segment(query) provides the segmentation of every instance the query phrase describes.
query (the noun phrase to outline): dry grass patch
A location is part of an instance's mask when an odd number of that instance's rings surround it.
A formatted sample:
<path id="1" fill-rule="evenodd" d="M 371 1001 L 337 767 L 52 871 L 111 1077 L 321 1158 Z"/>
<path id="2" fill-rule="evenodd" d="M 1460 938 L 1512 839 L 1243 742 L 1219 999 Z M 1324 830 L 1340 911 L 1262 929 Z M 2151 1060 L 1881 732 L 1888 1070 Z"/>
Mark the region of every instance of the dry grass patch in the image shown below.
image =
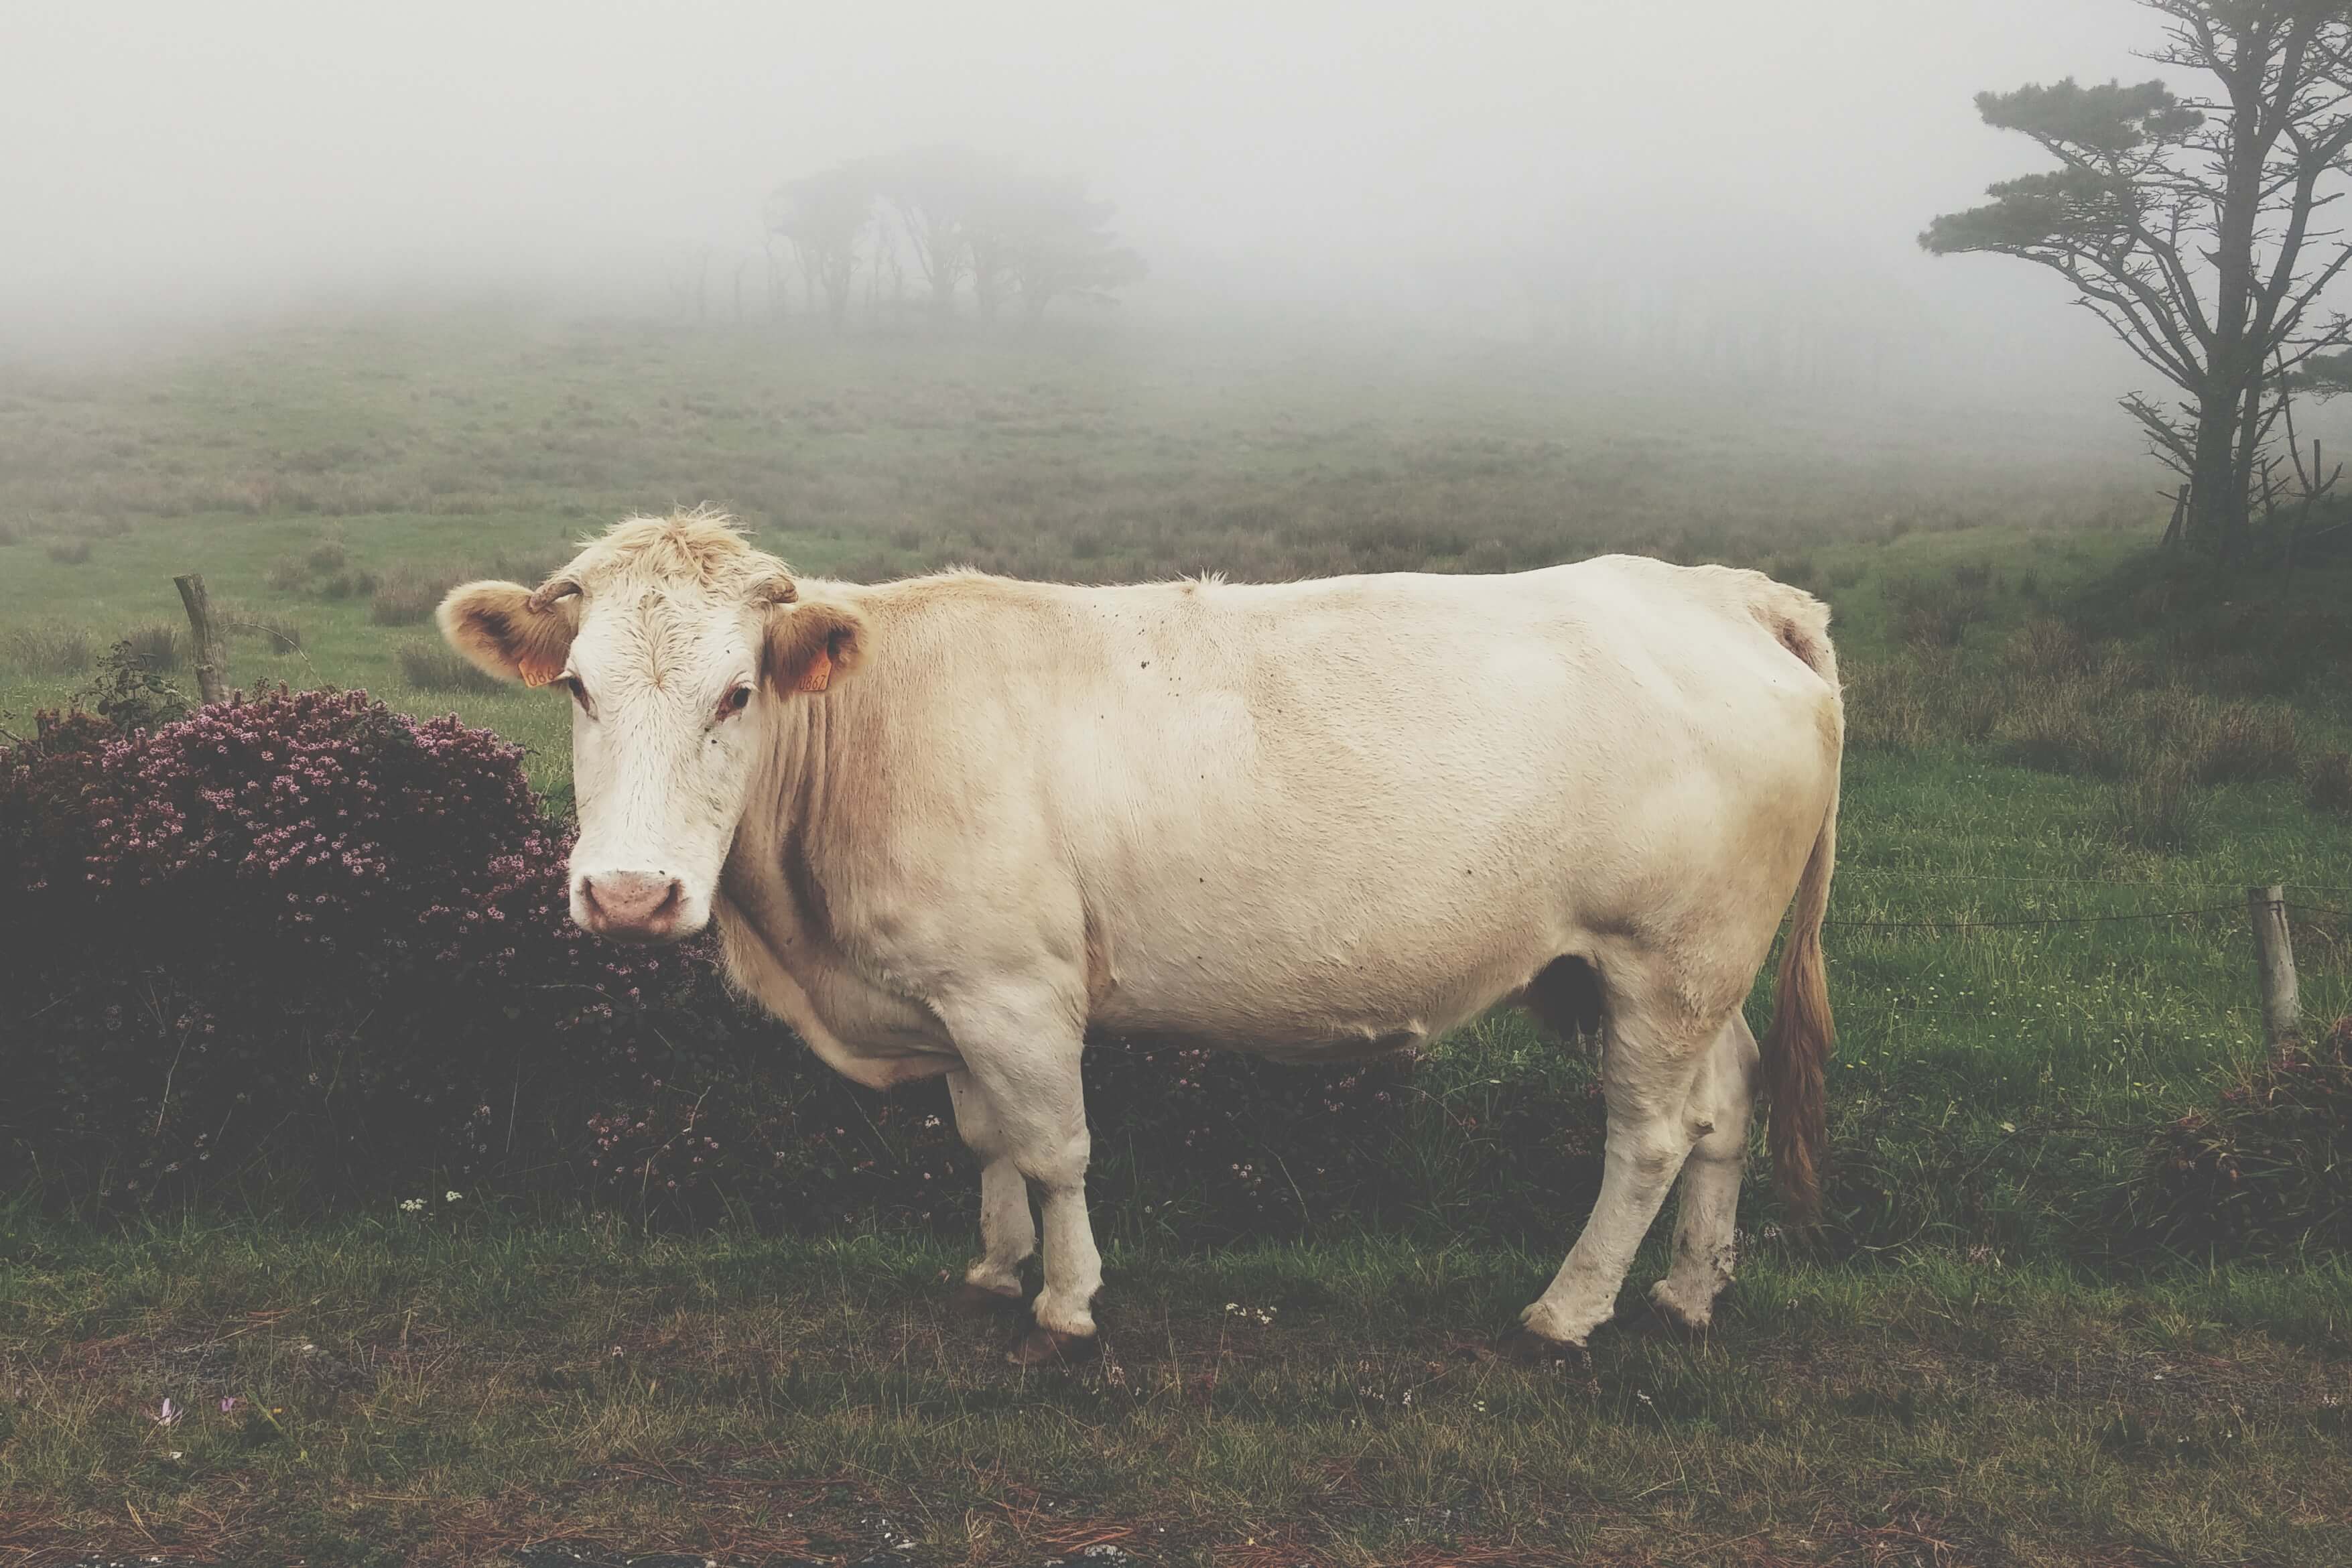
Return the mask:
<path id="1" fill-rule="evenodd" d="M 411 568 L 399 568 L 384 574 L 378 582 L 370 609 L 370 619 L 373 625 L 389 626 L 422 624 L 429 620 L 443 597 L 462 578 L 445 573 L 431 573 Z"/>
<path id="2" fill-rule="evenodd" d="M 96 641 L 88 627 L 66 623 L 38 623 L 8 628 L 4 645 L 8 661 L 24 673 L 40 675 L 63 675 L 78 673 L 89 668 L 96 656 Z"/>
<path id="3" fill-rule="evenodd" d="M 2352 815 L 2352 752 L 2335 749 L 2316 758 L 2305 775 L 2305 802 L 2315 809 L 2339 815 Z"/>
<path id="4" fill-rule="evenodd" d="M 403 646 L 398 656 L 403 678 L 413 689 L 438 693 L 497 691 L 502 685 L 438 641 L 418 641 Z"/>

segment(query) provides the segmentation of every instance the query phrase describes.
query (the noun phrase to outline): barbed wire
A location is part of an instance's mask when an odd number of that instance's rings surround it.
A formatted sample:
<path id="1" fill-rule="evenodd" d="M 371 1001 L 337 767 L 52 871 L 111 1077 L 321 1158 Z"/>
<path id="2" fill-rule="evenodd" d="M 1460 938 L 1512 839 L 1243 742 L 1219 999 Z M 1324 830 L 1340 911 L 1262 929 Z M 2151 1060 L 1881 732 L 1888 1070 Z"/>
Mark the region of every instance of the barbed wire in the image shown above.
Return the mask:
<path id="1" fill-rule="evenodd" d="M 2013 876 L 1999 874 L 1928 871 L 1881 866 L 1843 864 L 1836 869 L 1839 877 L 1880 875 L 1923 882 L 1953 881 L 2030 885 L 2163 888 L 2185 890 L 2241 891 L 2256 885 L 2269 885 L 2267 880 L 2250 878 L 2242 881 L 2205 881 L 2198 880 L 2053 876 Z M 2289 879 L 2283 885 L 2319 893 L 2352 895 L 2352 887 L 2336 887 Z"/>
<path id="2" fill-rule="evenodd" d="M 1897 921 L 1825 921 L 1824 925 L 1831 928 L 1890 930 L 1911 929 L 1963 930 L 1973 929 L 2002 929 L 2159 920 L 2243 912 L 2240 906 L 2229 905 L 2164 910 L 1990 920 L 1930 919 Z"/>

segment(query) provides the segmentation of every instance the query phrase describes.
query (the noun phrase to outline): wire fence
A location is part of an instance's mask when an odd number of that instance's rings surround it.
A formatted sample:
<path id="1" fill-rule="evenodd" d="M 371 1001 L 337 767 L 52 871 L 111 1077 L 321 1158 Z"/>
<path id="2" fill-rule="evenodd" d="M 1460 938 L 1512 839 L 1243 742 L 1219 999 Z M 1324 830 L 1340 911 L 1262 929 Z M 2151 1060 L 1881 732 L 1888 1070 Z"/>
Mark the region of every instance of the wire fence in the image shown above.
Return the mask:
<path id="1" fill-rule="evenodd" d="M 1839 868 L 1839 878 L 1849 884 L 1856 878 L 1888 877 L 1906 883 L 1990 883 L 2007 887 L 2162 889 L 2181 892 L 2230 891 L 2238 895 L 2232 901 L 2174 907 L 1990 918 L 1945 916 L 1897 919 L 1831 919 L 1823 922 L 1827 928 L 1863 931 L 1937 930 L 1948 931 L 2017 929 L 2217 918 L 2246 918 L 2246 892 L 2257 883 L 2056 876 L 2030 877 L 1996 874 L 1916 871 L 1896 867 L 1862 866 Z M 2295 919 L 2352 920 L 2352 910 L 2288 899 L 2285 907 Z M 2294 889 L 2332 895 L 2352 894 L 2352 889 L 2295 882 Z"/>
<path id="2" fill-rule="evenodd" d="M 1889 930 L 1930 929 L 1946 931 L 2010 929 L 2151 921 L 2243 913 L 2242 906 L 2214 906 L 2189 909 L 1990 920 L 1930 919 L 1898 921 L 1824 921 L 1825 927 L 1855 930 Z"/>
<path id="3" fill-rule="evenodd" d="M 2209 955 L 2200 963 L 2210 985 L 2216 938 L 2252 957 L 2243 996 L 2222 1004 L 2222 1013 L 2238 1019 L 2257 1012 L 2264 1038 L 2274 1046 L 2299 1030 L 2302 1017 L 2331 1017 L 2352 1005 L 2344 962 L 2352 937 L 2352 910 L 2341 901 L 2307 901 L 2306 895 L 2339 895 L 2344 889 L 2327 884 L 2246 884 L 2192 880 L 1906 870 L 1896 867 L 1864 866 L 1840 871 L 1868 889 L 1876 878 L 1900 879 L 1907 889 L 1918 884 L 1994 885 L 2016 890 L 2015 900 L 2034 906 L 2033 889 L 2076 907 L 2047 913 L 1905 915 L 1898 901 L 1887 918 L 1832 918 L 1824 926 L 1854 933 L 1922 933 L 1929 940 L 1966 932 L 2186 927 L 2203 930 L 2197 941 Z M 1881 1002 L 1904 1018 L 1999 1019 L 2007 1025 L 2051 1017 L 2047 994 L 1900 1000 L 1892 994 Z M 2230 890 L 2231 901 L 2168 900 L 2156 908 L 2084 909 L 2093 887 L 2142 893 L 2154 888 L 2189 895 Z M 2186 1000 L 2179 989 L 2149 972 L 2137 979 L 2147 1004 L 2162 1013 Z M 2295 974 L 2294 946 L 2307 939 L 2313 944 L 2305 956 L 2319 961 L 2302 984 Z M 2143 943 L 2116 949 L 2116 958 L 2146 966 L 2154 955 Z M 1997 994 L 2006 989 L 2001 976 L 1985 973 L 1976 980 Z M 2110 1005 L 2119 999 L 2100 981 L 2100 1003 Z M 2120 968 L 2106 982 L 2132 979 Z M 2011 901 L 1987 893 L 1975 901 Z"/>

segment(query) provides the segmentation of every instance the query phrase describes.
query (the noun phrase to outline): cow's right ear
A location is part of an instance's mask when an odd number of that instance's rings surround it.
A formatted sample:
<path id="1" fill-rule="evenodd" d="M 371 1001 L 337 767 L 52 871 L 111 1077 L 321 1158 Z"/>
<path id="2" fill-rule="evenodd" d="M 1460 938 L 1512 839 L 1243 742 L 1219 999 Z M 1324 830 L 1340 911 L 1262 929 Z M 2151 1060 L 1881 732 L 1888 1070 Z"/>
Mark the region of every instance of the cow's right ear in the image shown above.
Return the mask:
<path id="1" fill-rule="evenodd" d="M 446 642 L 474 666 L 495 678 L 538 687 L 551 683 L 563 670 L 577 627 L 577 598 L 550 598 L 545 590 L 537 593 L 509 582 L 480 581 L 453 588 L 439 605 L 436 619 Z"/>

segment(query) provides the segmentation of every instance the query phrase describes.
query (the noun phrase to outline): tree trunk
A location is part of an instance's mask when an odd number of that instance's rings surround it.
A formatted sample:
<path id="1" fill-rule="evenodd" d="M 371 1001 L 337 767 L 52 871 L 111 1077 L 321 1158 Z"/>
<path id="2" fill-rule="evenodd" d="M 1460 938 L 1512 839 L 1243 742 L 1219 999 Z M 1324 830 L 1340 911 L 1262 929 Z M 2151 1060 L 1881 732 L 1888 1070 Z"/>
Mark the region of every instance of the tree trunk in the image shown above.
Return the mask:
<path id="1" fill-rule="evenodd" d="M 2192 550 L 2215 555 L 2231 547 L 2242 527 L 2246 490 L 2236 470 L 2242 397 L 2227 387 L 2210 386 L 2199 405 L 2189 510 L 2184 528 L 2185 541 Z"/>

